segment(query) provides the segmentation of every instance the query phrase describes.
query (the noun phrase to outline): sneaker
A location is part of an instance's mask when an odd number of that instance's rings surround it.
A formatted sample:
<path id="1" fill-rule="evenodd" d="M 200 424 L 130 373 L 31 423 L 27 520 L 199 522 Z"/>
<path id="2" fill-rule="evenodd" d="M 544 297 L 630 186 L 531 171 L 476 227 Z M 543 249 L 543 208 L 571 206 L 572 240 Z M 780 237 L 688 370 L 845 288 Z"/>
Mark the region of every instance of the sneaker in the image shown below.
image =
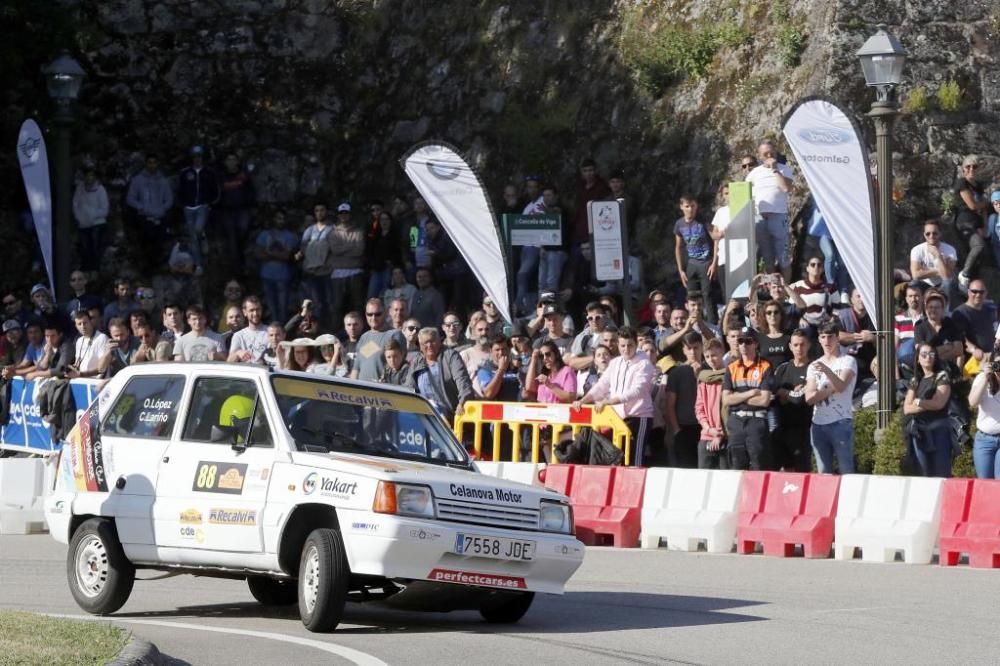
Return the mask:
<path id="1" fill-rule="evenodd" d="M 958 274 L 958 282 L 960 287 L 964 292 L 968 288 L 970 281 L 969 276 L 963 271 Z"/>

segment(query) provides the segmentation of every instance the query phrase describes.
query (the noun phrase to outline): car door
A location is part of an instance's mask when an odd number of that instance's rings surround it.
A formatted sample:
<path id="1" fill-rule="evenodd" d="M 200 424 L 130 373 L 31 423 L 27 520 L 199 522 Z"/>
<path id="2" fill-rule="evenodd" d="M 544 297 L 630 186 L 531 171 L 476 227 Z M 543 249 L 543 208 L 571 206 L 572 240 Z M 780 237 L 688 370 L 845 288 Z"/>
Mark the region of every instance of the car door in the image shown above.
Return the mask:
<path id="1" fill-rule="evenodd" d="M 205 551 L 189 560 L 206 563 L 214 562 L 208 551 L 263 553 L 263 514 L 274 457 L 273 439 L 257 379 L 207 375 L 194 378 L 180 436 L 170 445 L 160 465 L 154 510 L 156 541 L 158 545 Z"/>
<path id="2" fill-rule="evenodd" d="M 186 379 L 183 375 L 139 375 L 129 379 L 104 415 L 96 436 L 90 435 L 103 454 L 103 471 L 97 474 L 109 492 L 108 501 L 103 510 L 114 516 L 119 538 L 128 551 L 128 544 L 154 545 L 152 511 L 159 468 L 175 427 Z"/>

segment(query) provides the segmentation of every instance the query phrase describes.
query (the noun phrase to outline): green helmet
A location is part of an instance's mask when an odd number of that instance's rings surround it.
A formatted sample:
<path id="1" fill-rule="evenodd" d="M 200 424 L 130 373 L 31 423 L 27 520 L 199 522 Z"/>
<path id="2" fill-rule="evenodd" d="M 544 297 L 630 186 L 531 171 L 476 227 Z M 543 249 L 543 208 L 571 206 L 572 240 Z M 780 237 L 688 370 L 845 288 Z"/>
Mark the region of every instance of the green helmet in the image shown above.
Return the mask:
<path id="1" fill-rule="evenodd" d="M 220 410 L 219 417 L 219 426 L 230 426 L 239 425 L 239 422 L 250 418 L 253 411 L 254 399 L 241 395 L 231 395 L 223 404 Z"/>

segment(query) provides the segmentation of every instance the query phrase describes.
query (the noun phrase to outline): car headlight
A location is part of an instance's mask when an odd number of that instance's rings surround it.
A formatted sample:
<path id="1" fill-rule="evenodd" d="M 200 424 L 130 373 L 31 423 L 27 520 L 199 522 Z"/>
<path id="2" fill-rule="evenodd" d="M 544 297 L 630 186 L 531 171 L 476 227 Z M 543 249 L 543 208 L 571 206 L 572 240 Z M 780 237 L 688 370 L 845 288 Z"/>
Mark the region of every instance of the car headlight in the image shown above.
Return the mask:
<path id="1" fill-rule="evenodd" d="M 546 500 L 541 500 L 540 504 L 539 519 L 539 528 L 541 531 L 573 534 L 574 530 L 572 508 L 567 504 Z"/>
<path id="2" fill-rule="evenodd" d="M 373 512 L 435 519 L 434 494 L 429 487 L 420 485 L 402 484 L 384 481 L 380 481 L 376 491 L 373 507 Z"/>

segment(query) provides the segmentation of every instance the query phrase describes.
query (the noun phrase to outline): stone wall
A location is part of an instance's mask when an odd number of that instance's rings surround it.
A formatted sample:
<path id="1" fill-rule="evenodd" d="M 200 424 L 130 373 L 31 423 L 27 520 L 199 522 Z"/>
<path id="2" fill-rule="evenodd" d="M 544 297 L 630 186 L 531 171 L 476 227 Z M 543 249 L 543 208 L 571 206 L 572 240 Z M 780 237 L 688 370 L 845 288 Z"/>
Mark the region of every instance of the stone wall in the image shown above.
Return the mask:
<path id="1" fill-rule="evenodd" d="M 33 67 L 52 57 L 54 34 L 69 40 L 89 75 L 81 101 L 76 148 L 100 162 L 105 181 L 119 188 L 140 165 L 143 151 L 156 151 L 172 169 L 182 164 L 188 146 L 203 143 L 214 158 L 234 149 L 251 168 L 262 203 L 300 209 L 316 194 L 360 200 L 410 189 L 397 160 L 411 144 L 426 139 L 444 139 L 465 150 L 496 194 L 507 180 L 538 172 L 558 182 L 571 200 L 576 162 L 593 155 L 604 169 L 623 167 L 642 214 L 639 237 L 652 283 L 675 276 L 668 225 L 677 215 L 675 200 L 682 191 L 697 191 L 710 206 L 713 192 L 760 137 L 778 134 L 784 111 L 805 94 L 826 94 L 860 115 L 870 103 L 854 53 L 880 22 L 886 22 L 911 53 L 901 97 L 922 86 L 931 103 L 899 120 L 897 150 L 900 255 L 912 242 L 914 222 L 936 212 L 963 153 L 980 153 L 984 174 L 995 180 L 1000 172 L 1000 72 L 997 66 L 1000 8 L 985 0 L 948 3 L 938 0 L 793 0 L 759 3 L 754 0 L 543 0 L 531 3 L 441 0 L 61 0 L 58 29 L 36 25 L 38 51 L 23 62 L 23 75 L 0 96 L 9 112 L 3 126 L 9 137 L 25 114 L 44 114 L 44 84 Z M 661 77 L 651 86 L 633 52 L 669 31 L 671 55 L 699 73 Z M 961 86 L 961 107 L 954 112 L 936 109 L 935 92 L 949 80 Z M 721 25 L 729 28 L 706 58 L 701 42 L 684 41 Z M 14 182 L 11 163 L 2 162 L 6 182 Z M 15 0 L 22 11 L 36 11 L 28 0 Z"/>

